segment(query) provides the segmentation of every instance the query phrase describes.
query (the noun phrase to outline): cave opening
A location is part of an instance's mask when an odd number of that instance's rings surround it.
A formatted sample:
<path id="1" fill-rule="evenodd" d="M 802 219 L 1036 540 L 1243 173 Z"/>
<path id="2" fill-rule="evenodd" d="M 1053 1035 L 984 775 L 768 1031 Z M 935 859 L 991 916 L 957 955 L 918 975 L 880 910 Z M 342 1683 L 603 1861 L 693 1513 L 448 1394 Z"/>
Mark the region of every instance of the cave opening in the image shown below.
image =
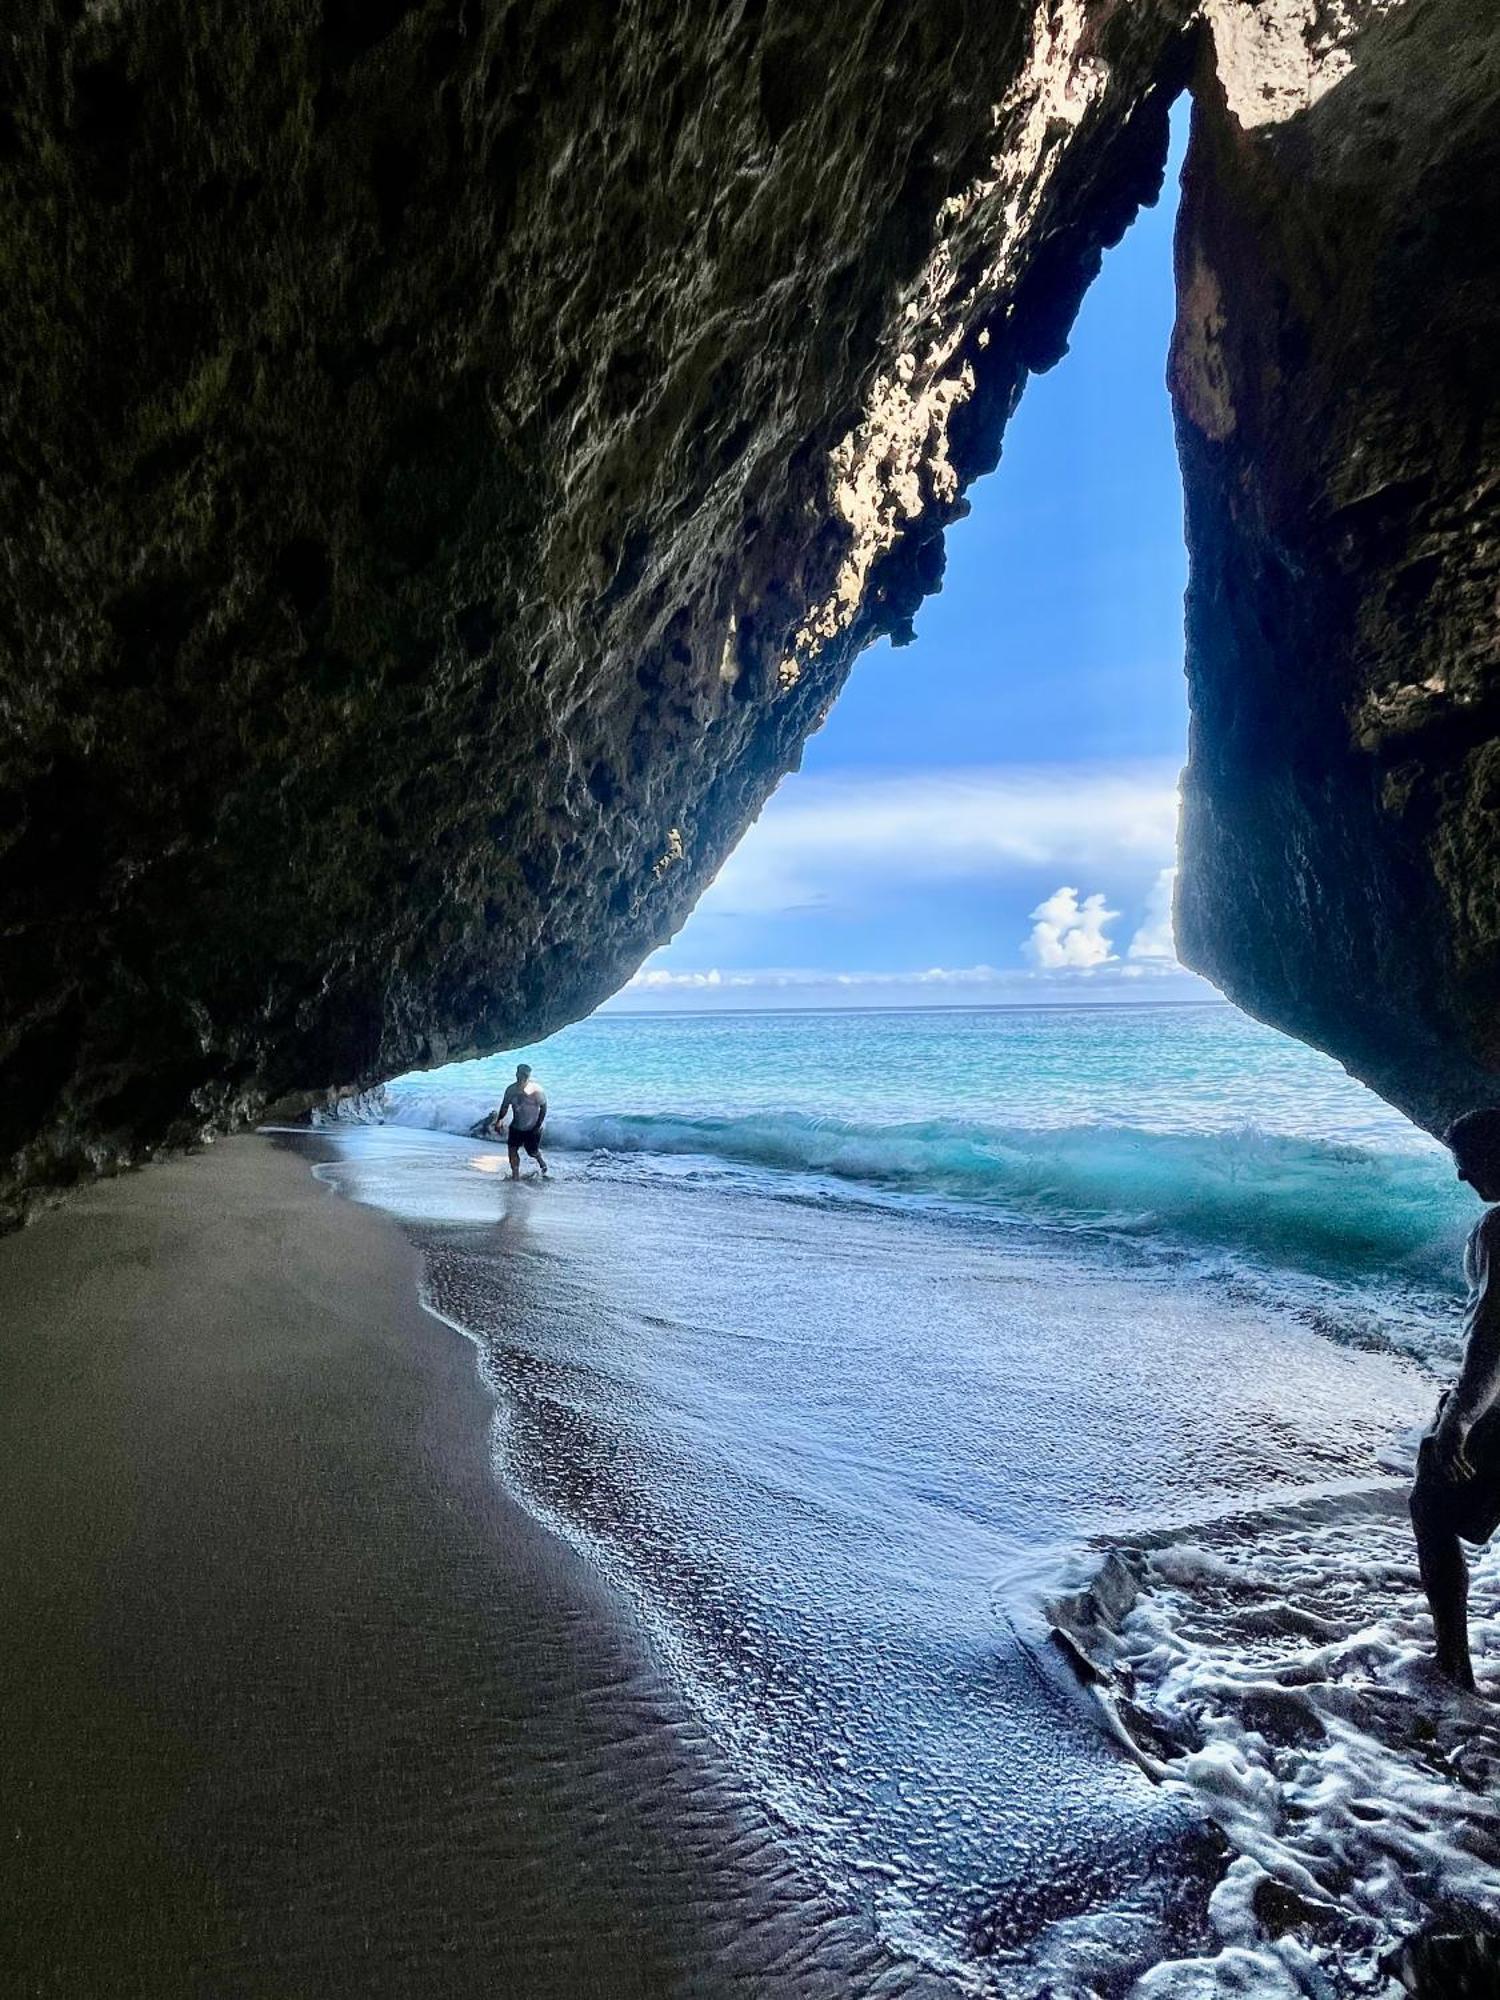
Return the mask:
<path id="1" fill-rule="evenodd" d="M 557 1129 L 643 1152 L 707 1150 L 862 1179 L 901 1106 L 884 1095 L 880 1076 L 909 1048 L 912 1066 L 969 1072 L 940 1090 L 974 1148 L 962 1171 L 938 1176 L 966 1196 L 1006 1181 L 1016 1131 L 1029 1158 L 1055 1128 L 1090 1134 L 1063 1205 L 1093 1219 L 1122 1202 L 1215 1216 L 1192 1224 L 1213 1240 L 1221 1228 L 1281 1262 L 1351 1277 L 1371 1238 L 1348 1183 L 1323 1183 L 1349 1141 L 1414 1177 L 1392 1240 L 1436 1282 L 1461 1221 L 1442 1151 L 1325 1054 L 1246 1015 L 1177 958 L 1173 928 L 1180 779 L 1187 752 L 1184 494 L 1167 375 L 1177 302 L 1173 262 L 1192 107 L 1186 94 L 1173 107 L 1160 195 L 1105 253 L 1056 363 L 1030 378 L 1007 425 L 1000 464 L 968 489 L 965 513 L 948 529 L 942 586 L 919 607 L 913 644 L 882 640 L 863 655 L 803 752 L 676 934 L 589 1018 L 520 1050 L 396 1080 L 377 1095 L 398 1117 L 466 1129 L 497 1102 L 517 1055 L 567 1077 L 578 1113 Z M 899 1140 L 877 1161 L 876 1178 L 920 1179 L 931 1166 L 924 1138 L 908 1159 Z M 832 1140 L 764 1116 L 780 1072 L 791 1076 L 792 1120 L 833 1121 Z M 741 1023 L 659 1041 L 626 1023 L 640 1016 Z M 1242 1205 L 1234 1190 L 1265 1171 L 1276 1185 Z M 832 1020 L 886 1016 L 851 1042 Z M 1271 1151 L 1248 1166 L 1232 1141 L 1241 1132 Z M 1164 1132 L 1180 1149 L 1167 1168 L 1153 1150 Z"/>
<path id="2" fill-rule="evenodd" d="M 1106 254 L 1056 366 L 1030 380 L 1007 427 L 1000 466 L 968 489 L 969 514 L 947 530 L 943 585 L 918 611 L 914 644 L 880 642 L 861 657 L 822 726 L 678 935 L 631 984 L 630 1005 L 892 1005 L 1098 1004 L 1135 999 L 1213 1002 L 1215 991 L 1175 963 L 1170 926 L 1178 777 L 1187 751 L 1182 609 L 1186 582 L 1182 487 L 1165 373 L 1174 309 L 1172 247 L 1189 112 L 1185 96 L 1175 108 L 1161 196 Z"/>
<path id="3" fill-rule="evenodd" d="M 1213 1592 L 1226 1575 L 1314 1687 L 1305 1613 L 1282 1600 L 1274 1529 L 1245 1546 L 1245 1509 L 1284 1495 L 1320 1504 L 1368 1480 L 1372 1450 L 1421 1417 L 1428 1387 L 1392 1351 L 1439 1352 L 1467 1209 L 1437 1148 L 1324 1055 L 1245 1016 L 1176 961 L 1170 903 L 1185 736 L 1183 491 L 1164 376 L 1174 309 L 1172 240 L 1187 107 L 1175 119 L 1164 194 L 1105 258 L 1058 364 L 1026 388 L 1000 460 L 948 536 L 944 588 L 918 610 L 914 644 L 874 647 L 675 939 L 593 1016 L 531 1048 L 387 1085 L 375 1119 L 473 1137 L 466 1153 L 423 1132 L 343 1134 L 334 1184 L 429 1228 L 471 1229 L 462 1270 L 433 1258 L 433 1304 L 524 1383 L 506 1432 L 507 1477 L 644 1607 L 720 1741 L 793 1827 L 816 1827 L 830 1877 L 919 1959 L 968 1974 L 997 1955 L 1126 1987 L 1148 1963 L 1216 1949 L 1194 1829 L 1071 1718 L 1063 1660 L 1096 1690 L 1124 1658 L 1146 1754 L 1174 1760 L 1179 1697 L 1265 1786 L 1275 1758 L 1214 1677 L 1243 1637 Z M 1310 1525 L 1291 1551 L 1321 1627 L 1363 1645 L 1365 1608 L 1340 1597 L 1350 1553 L 1383 1578 L 1401 1575 L 1402 1531 L 1386 1506 Z M 556 1197 L 492 1119 L 519 1055 L 543 1086 Z M 1381 1673 L 1400 1670 L 1409 1588 L 1371 1594 Z M 1288 1727 L 1316 1760 L 1324 1742 L 1315 1696 L 1295 1696 Z M 1394 1794 L 1405 1752 L 1373 1731 L 1364 1752 Z M 1294 1850 L 1311 1875 L 1325 1865 L 1317 1827 Z M 1079 1824 L 1092 1845 L 1086 1883 L 1072 1873 Z"/>

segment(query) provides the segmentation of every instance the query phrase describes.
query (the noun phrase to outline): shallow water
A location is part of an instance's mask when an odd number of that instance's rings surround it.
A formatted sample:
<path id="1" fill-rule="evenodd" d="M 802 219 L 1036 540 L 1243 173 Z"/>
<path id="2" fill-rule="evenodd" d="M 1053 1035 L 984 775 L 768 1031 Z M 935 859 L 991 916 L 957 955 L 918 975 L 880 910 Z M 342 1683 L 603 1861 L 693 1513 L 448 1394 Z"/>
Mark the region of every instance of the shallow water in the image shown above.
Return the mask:
<path id="1" fill-rule="evenodd" d="M 396 1213 L 424 1250 L 426 1303 L 474 1338 L 498 1398 L 496 1462 L 516 1493 L 627 1590 L 689 1699 L 823 1880 L 874 1914 L 890 1942 L 984 1992 L 1121 1992 L 1145 1966 L 1222 1949 L 1208 1906 L 1223 1860 L 1192 1785 L 1156 1786 L 1115 1751 L 1048 1643 L 1043 1603 L 1085 1569 L 1089 1544 L 1211 1535 L 1214 1523 L 1315 1491 L 1390 1511 L 1392 1452 L 1431 1406 L 1431 1376 L 1403 1356 L 1325 1338 L 1296 1274 L 1185 1249 L 1180 1234 L 1064 1215 L 1054 1227 L 1007 1204 L 907 1197 L 876 1184 L 683 1154 L 562 1150 L 553 1186 L 509 1185 L 502 1150 L 429 1131 L 351 1124 L 329 1133 L 340 1157 L 319 1172 L 341 1191 Z M 1441 1336 L 1442 1295 L 1404 1290 L 1407 1331 Z M 1370 1306 L 1354 1281 L 1322 1274 L 1324 1316 Z"/>
<path id="2" fill-rule="evenodd" d="M 1105 1231 L 1294 1300 L 1341 1337 L 1394 1339 L 1420 1355 L 1441 1339 L 1474 1206 L 1440 1147 L 1329 1060 L 1222 1005 L 636 1017 L 599 1015 L 526 1052 L 553 1095 L 549 1131 L 558 1147 L 701 1182 L 720 1178 L 780 1195 L 929 1210 L 958 1208 L 1092 1234 Z M 515 1054 L 399 1079 L 354 1112 L 461 1134 L 496 1104 L 513 1071 Z"/>
<path id="3" fill-rule="evenodd" d="M 529 1053 L 551 1095 L 555 1185 L 509 1187 L 503 1150 L 459 1137 L 498 1100 L 516 1056 L 400 1079 L 335 1120 L 333 1184 L 399 1214 L 424 1249 L 428 1305 L 474 1337 L 498 1397 L 496 1464 L 516 1493 L 627 1590 L 685 1693 L 824 1883 L 874 1915 L 887 1939 L 979 1992 L 1063 1995 L 1146 1993 L 1386 1993 L 1380 1953 L 1438 1908 L 1500 1909 L 1488 1860 L 1463 1874 L 1465 1816 L 1429 1771 L 1433 1838 L 1380 1904 L 1379 1791 L 1413 1797 L 1408 1741 L 1379 1719 L 1421 1693 L 1422 1618 L 1400 1511 L 1413 1437 L 1456 1350 L 1459 1249 L 1475 1210 L 1442 1149 L 1327 1060 L 1223 1007 L 594 1018 Z M 1376 1688 L 1358 1747 L 1282 1769 L 1235 1704 L 1245 1622 L 1187 1584 L 1243 1558 L 1263 1581 L 1252 1624 L 1304 1707 Z M 1105 1698 L 1082 1691 L 1049 1635 L 1049 1612 L 1119 1547 L 1141 1596 L 1110 1641 Z M 1250 1867 L 1342 1900 L 1354 1931 L 1273 1937 L 1254 1915 Z M 1173 1754 L 1132 1761 L 1110 1737 L 1106 1701 L 1121 1698 Z M 1338 1794 L 1340 1758 L 1363 1771 L 1369 1809 L 1319 1817 L 1308 1800 Z M 1464 1725 L 1424 1696 L 1427 1735 Z M 1331 1876 L 1316 1844 L 1326 1836 L 1345 1858 Z"/>

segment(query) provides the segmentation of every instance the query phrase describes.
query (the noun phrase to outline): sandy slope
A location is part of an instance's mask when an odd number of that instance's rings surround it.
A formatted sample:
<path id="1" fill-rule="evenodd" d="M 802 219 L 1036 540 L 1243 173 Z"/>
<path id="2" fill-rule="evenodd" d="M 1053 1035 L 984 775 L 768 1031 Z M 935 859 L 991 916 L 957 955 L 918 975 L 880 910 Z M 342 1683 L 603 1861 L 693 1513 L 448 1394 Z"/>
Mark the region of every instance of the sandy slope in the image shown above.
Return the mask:
<path id="1" fill-rule="evenodd" d="M 469 1347 L 417 1308 L 411 1252 L 393 1225 L 316 1187 L 305 1155 L 254 1137 L 94 1188 L 0 1245 L 0 1710 L 5 1715 L 0 1832 L 0 1985 L 7 1993 L 91 1995 L 611 1995 L 673 1993 L 913 1993 L 928 1983 L 881 1959 L 860 1923 L 815 1903 L 657 1680 L 624 1613 L 587 1570 L 507 1501 L 488 1470 L 489 1407 Z"/>

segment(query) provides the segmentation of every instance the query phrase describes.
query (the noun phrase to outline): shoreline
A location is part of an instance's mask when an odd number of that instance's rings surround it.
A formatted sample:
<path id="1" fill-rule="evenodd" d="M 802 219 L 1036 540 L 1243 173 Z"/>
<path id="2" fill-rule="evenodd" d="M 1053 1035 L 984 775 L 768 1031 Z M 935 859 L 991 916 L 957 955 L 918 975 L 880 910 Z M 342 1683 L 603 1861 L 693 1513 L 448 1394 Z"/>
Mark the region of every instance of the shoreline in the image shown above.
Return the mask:
<path id="1" fill-rule="evenodd" d="M 253 1136 L 92 1186 L 0 1243 L 0 1576 L 11 1627 L 0 1661 L 10 1806 L 0 1870 L 8 1991 L 62 1995 L 645 1995 L 691 1993 L 940 1995 L 948 1984 L 884 1951 L 863 1919 L 836 1907 L 801 1876 L 655 1666 L 627 1604 L 503 1489 L 489 1462 L 493 1405 L 471 1343 L 418 1302 L 418 1257 L 396 1223 L 321 1186 L 309 1171 L 318 1142 Z"/>
<path id="2" fill-rule="evenodd" d="M 1388 1439 L 1416 1417 L 1412 1368 L 1184 1280 L 1045 1256 L 994 1234 L 964 1263 L 919 1223 L 783 1204 L 765 1190 L 578 1169 L 564 1197 L 506 1187 L 499 1154 L 435 1131 L 358 1125 L 323 1135 L 339 1157 L 318 1176 L 395 1216 L 423 1254 L 426 1309 L 475 1345 L 507 1415 L 496 1464 L 523 1507 L 601 1565 L 652 1635 L 672 1677 L 754 1787 L 811 1840 L 822 1880 L 879 1877 L 883 1935 L 983 1982 L 1004 1961 L 1027 1991 L 1056 1973 L 1205 1978 L 1217 1952 L 1269 1993 L 1334 1952 L 1358 1960 L 1360 1979 L 1442 1908 L 1493 1912 L 1495 1851 L 1474 1829 L 1471 1788 L 1424 1768 L 1423 1743 L 1489 1759 L 1494 1732 L 1434 1698 L 1421 1673 L 1422 1617 Z M 1091 1550 L 1131 1578 L 1099 1650 L 1094 1624 L 1043 1600 L 1032 1644 L 1002 1583 L 1007 1534 Z M 1421 1799 L 1430 1830 L 1409 1840 L 1409 1867 L 1438 1885 L 1384 1904 L 1359 1888 L 1403 1830 L 1343 1809 L 1349 1763 L 1366 1798 Z M 1033 1399 L 1057 1387 L 1057 1320 L 1076 1328 L 1067 1380 L 1090 1420 L 1083 1452 L 1028 1452 Z M 1116 1398 L 1117 1342 L 1080 1336 L 1113 1321 L 1136 1326 L 1131 1393 Z M 1085 1894 L 1036 1908 L 1040 1885 L 1069 1884 L 1085 1840 L 1093 1872 Z M 928 1374 L 932 1285 L 945 1302 L 943 1361 Z M 1124 1434 L 1137 1454 L 1122 1491 L 1108 1447 Z M 1071 1823 L 1072 1854 L 1049 1845 L 1058 1820 Z M 783 1295 L 763 1284 L 768 1260 L 788 1278 Z M 1217 1400 L 1206 1412 L 1193 1382 L 1206 1374 Z M 866 1529 L 879 1492 L 879 1553 Z M 828 1398 L 829 1374 L 859 1391 Z M 1027 1815 L 1039 1786 L 1054 1807 Z"/>

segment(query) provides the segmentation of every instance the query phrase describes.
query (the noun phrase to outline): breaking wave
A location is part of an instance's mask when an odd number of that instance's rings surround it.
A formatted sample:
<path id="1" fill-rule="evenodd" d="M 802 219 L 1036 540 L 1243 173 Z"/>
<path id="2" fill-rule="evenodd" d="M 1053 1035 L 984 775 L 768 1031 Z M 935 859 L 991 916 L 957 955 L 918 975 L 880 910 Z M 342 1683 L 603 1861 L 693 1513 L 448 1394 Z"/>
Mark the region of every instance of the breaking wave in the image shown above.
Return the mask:
<path id="1" fill-rule="evenodd" d="M 1243 1252 L 1283 1268 L 1334 1279 L 1380 1273 L 1383 1281 L 1451 1293 L 1472 1211 L 1436 1148 L 1387 1149 L 1251 1130 L 1174 1132 L 1120 1124 L 1080 1123 L 1052 1128 L 941 1120 L 880 1124 L 790 1112 L 732 1116 L 586 1113 L 549 1119 L 548 1136 L 559 1151 L 612 1156 L 653 1156 L 754 1170 L 771 1177 L 815 1177 L 826 1186 L 981 1205 L 1020 1219 L 1178 1242 L 1195 1251 Z M 408 1087 L 373 1094 L 346 1107 L 342 1116 L 467 1134 L 490 1106 L 482 1095 Z"/>

